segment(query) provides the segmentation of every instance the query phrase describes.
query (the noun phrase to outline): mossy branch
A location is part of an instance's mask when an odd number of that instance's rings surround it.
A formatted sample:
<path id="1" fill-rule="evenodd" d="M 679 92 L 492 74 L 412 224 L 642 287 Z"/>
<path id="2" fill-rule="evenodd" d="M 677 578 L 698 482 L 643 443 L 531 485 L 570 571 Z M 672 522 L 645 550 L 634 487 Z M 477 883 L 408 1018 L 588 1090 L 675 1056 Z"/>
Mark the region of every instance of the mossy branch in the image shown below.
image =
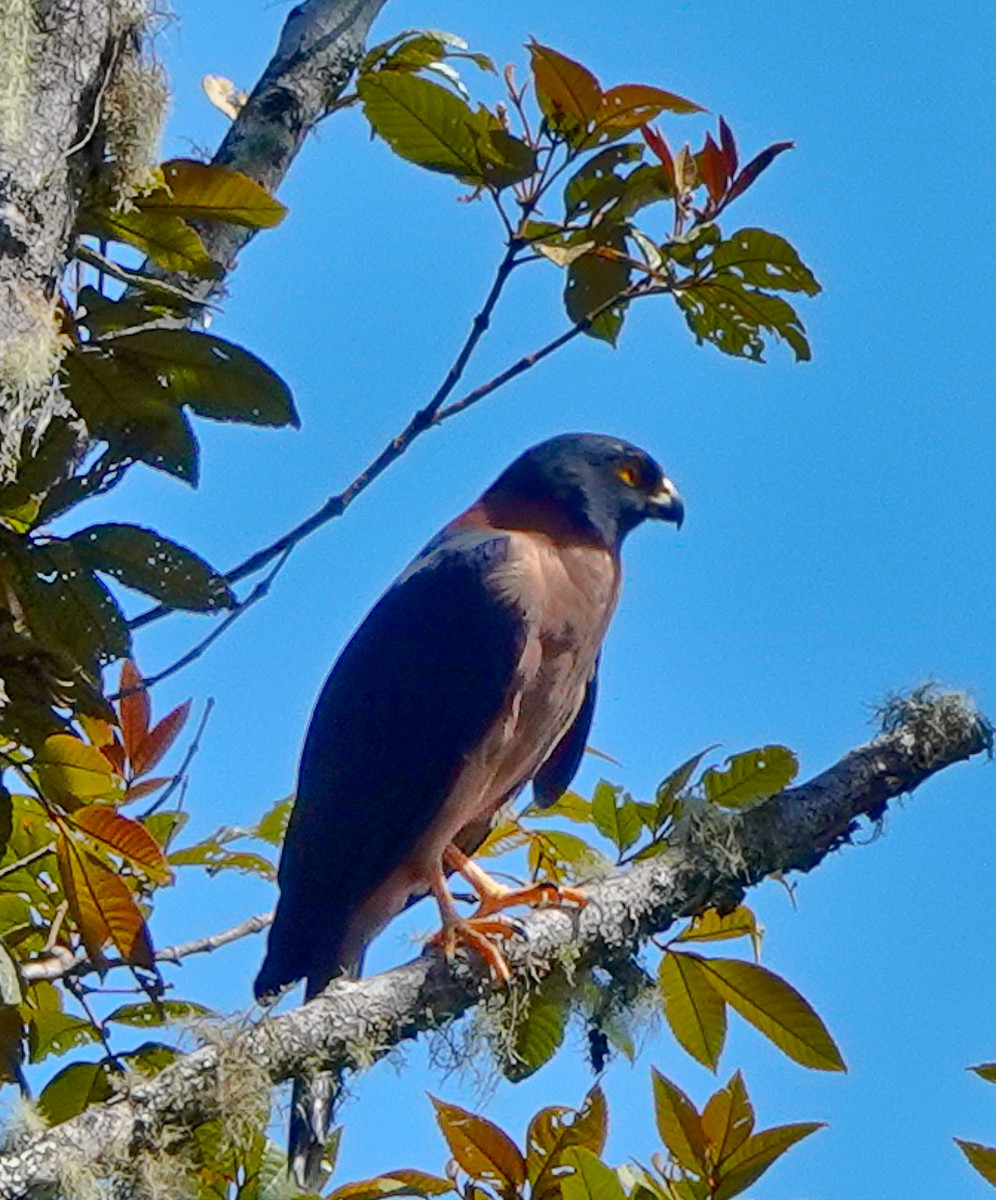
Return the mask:
<path id="1" fill-rule="evenodd" d="M 770 873 L 814 868 L 828 853 L 848 842 L 859 818 L 879 819 L 892 799 L 910 792 L 938 771 L 992 749 L 992 728 L 967 698 L 960 694 L 923 690 L 890 703 L 882 714 L 883 732 L 807 783 L 787 790 L 742 815 L 689 820 L 666 853 L 587 888 L 589 903 L 580 912 L 552 909 L 534 911 L 522 918 L 523 936 L 505 944 L 514 976 L 527 986 L 556 968 L 568 954 L 581 965 L 625 961 L 652 935 L 666 930 L 673 922 L 717 903 L 730 903 Z M 273 1084 L 315 1069 L 358 1070 L 388 1052 L 393 1046 L 455 1019 L 484 1000 L 495 987 L 478 963 L 460 959 L 450 967 L 435 954 L 426 954 L 403 966 L 358 982 L 337 982 L 311 1003 L 236 1034 L 229 1049 L 259 1065 Z M 65 1172 L 125 1173 L 135 1156 L 165 1145 L 180 1146 L 198 1123 L 220 1116 L 225 1057 L 216 1045 L 207 1045 L 111 1103 L 94 1106 L 61 1125 L 32 1136 L 0 1158 L 0 1200 L 33 1200 L 58 1194 Z"/>

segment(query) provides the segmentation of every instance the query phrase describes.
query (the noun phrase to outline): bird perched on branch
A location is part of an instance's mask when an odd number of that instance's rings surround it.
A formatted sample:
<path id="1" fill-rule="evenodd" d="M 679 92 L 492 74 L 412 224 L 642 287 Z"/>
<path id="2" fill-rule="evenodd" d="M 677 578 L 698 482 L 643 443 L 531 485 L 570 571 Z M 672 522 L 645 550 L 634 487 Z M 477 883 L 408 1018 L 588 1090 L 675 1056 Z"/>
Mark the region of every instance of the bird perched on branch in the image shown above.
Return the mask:
<path id="1" fill-rule="evenodd" d="M 412 899 L 431 892 L 440 907 L 443 928 L 436 940 L 449 955 L 460 942 L 481 955 L 498 978 L 507 977 L 507 965 L 490 936 L 508 934 L 500 914 L 508 905 L 550 898 L 548 886 L 511 891 L 496 883 L 467 858 L 482 843 L 497 813 L 531 780 L 538 805 L 554 803 L 580 766 L 593 714 L 599 652 L 620 592 L 620 544 L 646 518 L 682 523 L 683 505 L 676 489 L 649 454 L 622 440 L 590 433 L 558 436 L 526 450 L 478 500 L 434 537 L 374 606 L 339 657 L 320 695 L 306 738 L 297 791 L 279 868 L 280 897 L 255 993 L 265 1000 L 303 977 L 310 1000 L 336 976 L 357 974 L 366 944 Z M 328 1101 L 297 1085 L 291 1120 L 291 1162 L 300 1184 L 313 1189 L 319 1180 Z M 476 915 L 460 917 L 446 880 L 454 870 L 464 876 L 481 899 Z M 560 898 L 582 900 L 566 888 Z"/>

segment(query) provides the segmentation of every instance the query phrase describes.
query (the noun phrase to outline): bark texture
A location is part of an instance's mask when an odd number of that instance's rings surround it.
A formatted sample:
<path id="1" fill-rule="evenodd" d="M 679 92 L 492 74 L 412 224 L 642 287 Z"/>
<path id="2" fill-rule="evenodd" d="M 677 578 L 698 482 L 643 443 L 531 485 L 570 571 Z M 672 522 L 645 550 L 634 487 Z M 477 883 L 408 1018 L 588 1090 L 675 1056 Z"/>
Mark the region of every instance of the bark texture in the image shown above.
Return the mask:
<path id="1" fill-rule="evenodd" d="M 992 748 L 992 728 L 962 696 L 922 694 L 891 706 L 883 733 L 807 783 L 787 790 L 740 816 L 726 816 L 710 811 L 691 814 L 666 853 L 586 889 L 590 903 L 579 912 L 551 909 L 535 911 L 523 918 L 523 938 L 505 943 L 516 985 L 529 986 L 570 957 L 579 964 L 626 962 L 650 936 L 714 903 L 732 903 L 769 873 L 812 869 L 830 852 L 847 841 L 859 817 L 880 818 L 890 800 L 914 789 L 935 772 Z M 318 1068 L 355 1072 L 402 1042 L 456 1018 L 487 997 L 494 986 L 477 963 L 460 960 L 450 967 L 433 952 L 386 973 L 357 982 L 338 982 L 309 1004 L 236 1034 L 225 1046 L 206 1046 L 111 1103 L 92 1107 L 74 1119 L 29 1139 L 0 1158 L 0 1200 L 29 1200 L 56 1195 L 67 1178 L 125 1172 L 145 1152 L 181 1144 L 198 1122 L 225 1116 L 224 1097 L 233 1075 L 255 1072 L 269 1085 Z"/>
<path id="2" fill-rule="evenodd" d="M 124 47 L 145 18 L 145 0 L 0 0 L 0 437 L 0 479 L 11 475 L 25 425 L 43 426 L 61 403 L 54 379 L 60 355 L 55 315 L 59 281 L 67 263 L 72 228 L 83 191 L 94 169 L 94 151 L 101 104 Z"/>

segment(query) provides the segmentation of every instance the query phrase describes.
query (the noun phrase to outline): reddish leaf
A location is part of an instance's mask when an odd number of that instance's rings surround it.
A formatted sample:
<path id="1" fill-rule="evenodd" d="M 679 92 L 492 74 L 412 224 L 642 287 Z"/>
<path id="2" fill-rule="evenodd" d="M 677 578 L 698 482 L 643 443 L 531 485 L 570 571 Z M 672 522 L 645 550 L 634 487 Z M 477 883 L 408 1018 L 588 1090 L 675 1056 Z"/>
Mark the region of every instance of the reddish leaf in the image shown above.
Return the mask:
<path id="1" fill-rule="evenodd" d="M 124 747 L 116 738 L 111 744 L 100 747 L 100 751 L 118 774 L 124 777 L 125 767 L 125 754 Z"/>
<path id="2" fill-rule="evenodd" d="M 94 840 L 140 867 L 153 881 L 164 884 L 171 880 L 171 872 L 160 847 L 145 827 L 133 820 L 120 814 L 113 807 L 97 804 L 91 804 L 77 810 L 71 818 L 74 825 Z"/>
<path id="3" fill-rule="evenodd" d="M 676 189 L 676 177 L 673 157 L 666 141 L 658 132 L 648 125 L 643 125 L 641 129 L 644 139 L 652 151 L 659 159 L 664 168 L 672 189 Z"/>
<path id="4" fill-rule="evenodd" d="M 654 119 L 664 110 L 680 113 L 703 112 L 702 108 L 693 102 L 659 88 L 646 85 L 628 84 L 614 87 L 604 93 L 597 117 L 597 129 L 615 134 L 628 132 Z"/>
<path id="5" fill-rule="evenodd" d="M 111 941 L 125 961 L 137 966 L 152 967 L 154 960 L 151 942 L 145 922 L 126 883 L 94 855 L 82 851 L 65 836 L 59 836 L 56 853 L 62 882 L 69 908 L 91 960 L 100 962 L 104 945 Z"/>
<path id="6" fill-rule="evenodd" d="M 188 720 L 192 702 L 188 700 L 173 710 L 152 729 L 134 752 L 129 755 L 134 772 L 135 777 L 141 777 L 158 764 L 172 745 Z"/>
<path id="7" fill-rule="evenodd" d="M 131 659 L 126 659 L 122 667 L 119 684 L 119 690 L 124 693 L 118 703 L 119 717 L 125 751 L 129 760 L 134 761 L 135 754 L 148 733 L 151 716 L 151 702 L 148 694 L 143 685 L 142 677 L 136 665 Z"/>
<path id="8" fill-rule="evenodd" d="M 462 1108 L 431 1097 L 436 1113 L 437 1121 L 458 1166 L 471 1178 L 492 1185 L 502 1197 L 512 1198 L 520 1192 L 526 1182 L 526 1168 L 523 1156 L 509 1136 L 495 1124 Z"/>
<path id="9" fill-rule="evenodd" d="M 714 141 L 711 135 L 707 133 L 705 143 L 697 158 L 699 173 L 713 202 L 719 201 L 725 193 L 729 178 L 724 154 Z"/>
<path id="10" fill-rule="evenodd" d="M 529 46 L 537 100 L 551 128 L 556 132 L 562 132 L 570 136 L 584 132 L 597 117 L 602 100 L 602 90 L 596 77 L 583 65 L 552 49 L 533 42 Z"/>
<path id="11" fill-rule="evenodd" d="M 794 142 L 781 142 L 771 145 L 762 151 L 746 165 L 736 178 L 730 188 L 727 198 L 727 204 L 749 188 L 761 173 L 773 162 L 776 157 L 786 150 L 794 148 Z"/>
<path id="12" fill-rule="evenodd" d="M 145 797 L 152 794 L 173 781 L 174 776 L 157 777 L 127 786 L 123 802 L 129 803 Z"/>
<path id="13" fill-rule="evenodd" d="M 727 176 L 731 177 L 736 173 L 738 165 L 738 154 L 735 139 L 731 129 L 721 115 L 719 122 L 720 144 L 725 159 Z"/>

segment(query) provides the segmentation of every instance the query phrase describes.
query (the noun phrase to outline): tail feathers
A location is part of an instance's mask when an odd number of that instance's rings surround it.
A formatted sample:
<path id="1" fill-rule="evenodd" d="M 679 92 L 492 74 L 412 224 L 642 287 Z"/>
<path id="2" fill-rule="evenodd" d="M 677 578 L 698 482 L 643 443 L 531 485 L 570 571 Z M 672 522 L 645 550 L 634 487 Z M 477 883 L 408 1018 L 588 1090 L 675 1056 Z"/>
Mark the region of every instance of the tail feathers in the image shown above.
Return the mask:
<path id="1" fill-rule="evenodd" d="M 339 1077 L 331 1073 L 319 1073 L 306 1080 L 300 1079 L 294 1082 L 289 1129 L 288 1162 L 292 1176 L 299 1187 L 306 1192 L 318 1192 L 322 1186 L 324 1173 L 322 1169 L 326 1141 L 334 1104 L 339 1092 Z"/>

